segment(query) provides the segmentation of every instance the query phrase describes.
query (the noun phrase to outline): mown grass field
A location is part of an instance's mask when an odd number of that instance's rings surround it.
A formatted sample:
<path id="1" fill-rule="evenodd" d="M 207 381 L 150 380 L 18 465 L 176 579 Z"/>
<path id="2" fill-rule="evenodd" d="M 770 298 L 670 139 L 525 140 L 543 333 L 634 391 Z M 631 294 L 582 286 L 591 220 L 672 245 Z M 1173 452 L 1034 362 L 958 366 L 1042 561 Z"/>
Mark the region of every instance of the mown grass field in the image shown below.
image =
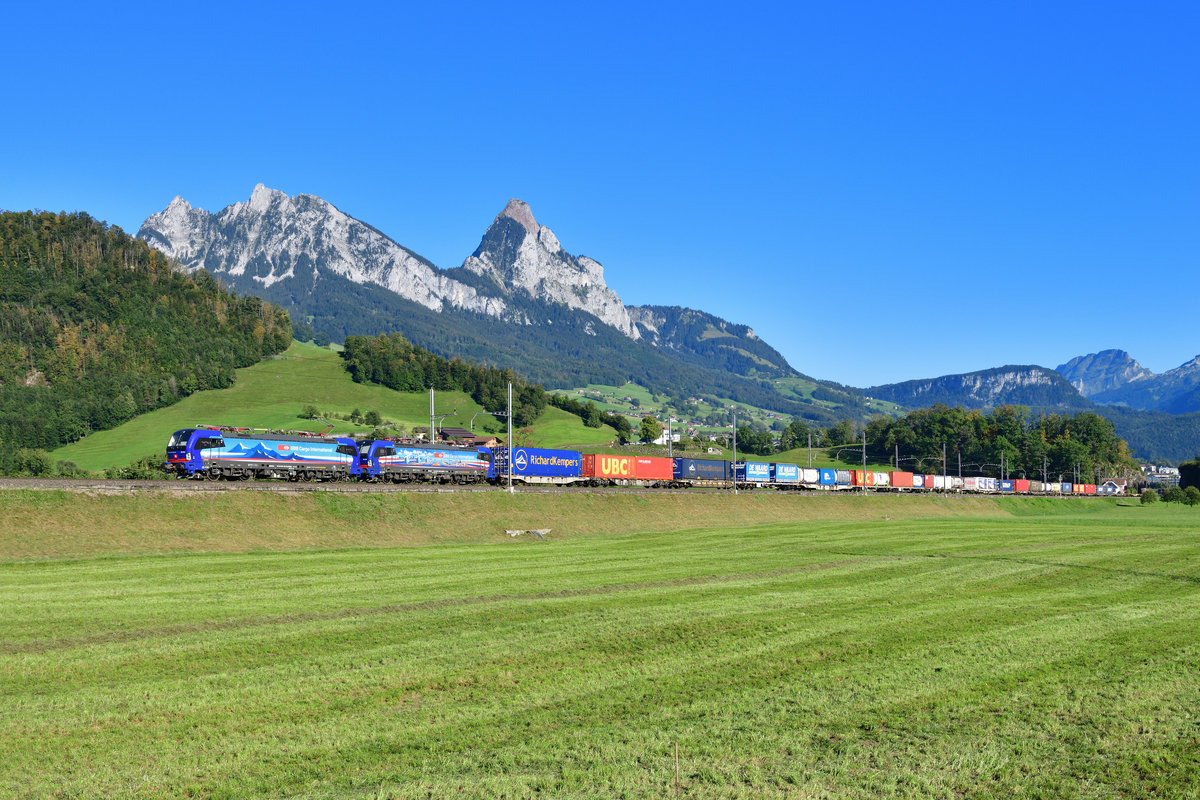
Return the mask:
<path id="1" fill-rule="evenodd" d="M 515 495 L 265 496 L 261 495 L 96 497 L 0 492 L 0 787 L 11 797 L 675 797 L 675 745 L 682 797 L 1195 797 L 1200 790 L 1200 537 L 1193 509 L 1132 506 L 1106 500 L 737 496 Z M 547 542 L 508 538 L 503 527 L 554 527 Z"/>

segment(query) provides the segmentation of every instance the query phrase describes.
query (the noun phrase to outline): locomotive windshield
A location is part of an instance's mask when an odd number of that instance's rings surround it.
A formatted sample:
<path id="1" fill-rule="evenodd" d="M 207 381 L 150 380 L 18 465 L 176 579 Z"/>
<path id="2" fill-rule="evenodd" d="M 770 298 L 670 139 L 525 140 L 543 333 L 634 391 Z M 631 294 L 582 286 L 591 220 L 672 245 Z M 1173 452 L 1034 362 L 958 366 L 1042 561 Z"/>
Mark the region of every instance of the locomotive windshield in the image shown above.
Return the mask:
<path id="1" fill-rule="evenodd" d="M 189 438 L 195 429 L 184 429 L 174 433 L 169 440 L 167 447 L 167 451 L 177 451 L 186 449 Z"/>

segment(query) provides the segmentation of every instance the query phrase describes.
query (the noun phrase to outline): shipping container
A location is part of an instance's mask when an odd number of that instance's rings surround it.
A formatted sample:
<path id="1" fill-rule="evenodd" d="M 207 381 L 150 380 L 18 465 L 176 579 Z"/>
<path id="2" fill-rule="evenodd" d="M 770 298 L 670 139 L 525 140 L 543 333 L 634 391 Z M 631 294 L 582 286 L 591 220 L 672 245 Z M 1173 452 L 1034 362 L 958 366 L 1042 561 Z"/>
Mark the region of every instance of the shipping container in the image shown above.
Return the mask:
<path id="1" fill-rule="evenodd" d="M 799 483 L 800 479 L 800 468 L 792 464 L 777 464 L 771 464 L 771 478 L 773 482 L 781 484 L 792 485 Z"/>
<path id="2" fill-rule="evenodd" d="M 528 483 L 551 482 L 562 482 L 561 479 L 580 479 L 583 475 L 583 457 L 580 452 L 574 451 L 532 448 L 518 448 L 513 451 L 512 472 L 514 479 Z M 495 476 L 503 480 L 507 475 L 507 449 L 498 448 L 494 451 L 496 458 Z"/>
<path id="3" fill-rule="evenodd" d="M 912 472 L 896 471 L 891 472 L 891 486 L 898 489 L 920 488 L 914 485 L 914 476 Z"/>
<path id="4" fill-rule="evenodd" d="M 927 489 L 937 489 L 942 488 L 937 485 L 936 476 L 929 474 L 925 474 L 924 479 L 925 485 Z"/>
<path id="5" fill-rule="evenodd" d="M 843 486 L 848 486 L 852 485 L 852 480 L 851 471 L 840 469 L 835 471 L 835 479 L 836 485 Z"/>
<path id="6" fill-rule="evenodd" d="M 949 484 L 951 489 L 957 491 L 964 489 L 964 479 L 957 476 L 951 476 L 949 479 Z"/>
<path id="7" fill-rule="evenodd" d="M 890 485 L 890 473 L 884 472 L 873 472 L 873 484 L 877 487 L 885 487 Z"/>
<path id="8" fill-rule="evenodd" d="M 835 486 L 837 483 L 837 471 L 833 469 L 818 469 L 818 483 L 822 486 Z"/>
<path id="9" fill-rule="evenodd" d="M 931 476 L 933 483 L 933 489 L 941 491 L 946 491 L 952 488 L 949 476 L 940 475 Z"/>
<path id="10" fill-rule="evenodd" d="M 873 486 L 873 473 L 867 472 L 860 470 L 852 470 L 851 473 L 853 486 L 860 487 Z"/>
<path id="11" fill-rule="evenodd" d="M 668 481 L 672 480 L 673 464 L 671 458 L 663 457 L 654 457 L 636 456 L 635 461 L 635 477 L 639 480 Z"/>
<path id="12" fill-rule="evenodd" d="M 1004 492 L 1014 492 L 1014 481 L 1006 479 L 1001 479 L 998 484 L 999 491 Z"/>
<path id="13" fill-rule="evenodd" d="M 1083 484 L 1083 494 L 1094 495 L 1097 493 L 1097 486 L 1094 484 Z"/>
<path id="14" fill-rule="evenodd" d="M 912 483 L 912 487 L 915 489 L 925 489 L 925 477 L 923 474 L 915 473 L 911 477 Z"/>
<path id="15" fill-rule="evenodd" d="M 739 462 L 735 464 L 735 473 L 737 481 L 745 483 L 750 483 L 761 484 L 770 482 L 770 464 L 765 462 Z"/>
<path id="16" fill-rule="evenodd" d="M 596 480 L 633 480 L 636 474 L 636 462 L 634 456 L 598 454 L 584 454 L 583 459 L 583 473 L 585 477 Z"/>
<path id="17" fill-rule="evenodd" d="M 1031 489 L 1031 482 L 1026 479 L 1013 479 L 1014 491 L 1020 493 L 1028 493 Z"/>
<path id="18" fill-rule="evenodd" d="M 967 491 L 978 491 L 979 487 L 978 482 L 980 478 L 974 477 L 965 477 L 963 480 L 963 488 Z"/>
<path id="19" fill-rule="evenodd" d="M 1063 494 L 1071 494 L 1075 492 L 1075 484 L 1068 482 L 1063 482 L 1061 485 L 1061 490 Z"/>
<path id="20" fill-rule="evenodd" d="M 800 468 L 800 474 L 799 481 L 806 485 L 817 485 L 821 482 L 821 471 L 814 468 Z M 830 469 L 831 476 L 830 480 L 833 480 L 832 472 Z"/>
<path id="21" fill-rule="evenodd" d="M 1057 494 L 1061 494 L 1063 490 L 1063 484 L 1059 482 L 1051 482 L 1046 485 L 1046 490 L 1050 493 Z"/>
<path id="22" fill-rule="evenodd" d="M 673 479 L 677 481 L 702 485 L 713 484 L 727 484 L 730 479 L 730 462 L 714 460 L 675 457 L 673 461 L 672 469 Z"/>

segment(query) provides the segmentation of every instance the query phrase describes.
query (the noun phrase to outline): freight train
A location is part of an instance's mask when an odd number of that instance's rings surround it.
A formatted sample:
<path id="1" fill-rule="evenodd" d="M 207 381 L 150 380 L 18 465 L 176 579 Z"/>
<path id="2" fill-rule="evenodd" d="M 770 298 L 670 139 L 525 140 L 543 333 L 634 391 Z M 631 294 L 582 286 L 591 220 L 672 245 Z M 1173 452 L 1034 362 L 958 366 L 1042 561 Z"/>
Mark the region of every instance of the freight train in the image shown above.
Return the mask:
<path id="1" fill-rule="evenodd" d="M 913 472 L 812 468 L 786 463 L 581 453 L 577 451 L 522 447 L 517 449 L 415 444 L 384 439 L 358 440 L 295 432 L 285 433 L 213 426 L 202 426 L 175 431 L 167 446 L 166 474 L 182 478 L 240 480 L 267 478 L 301 481 L 336 481 L 344 479 L 398 483 L 504 483 L 532 485 L 636 486 L 677 488 L 698 487 L 830 491 L 861 490 L 892 492 L 945 492 L 1091 495 L 1124 493 L 1124 487 L 1112 483 L 1096 484 L 922 474 Z"/>

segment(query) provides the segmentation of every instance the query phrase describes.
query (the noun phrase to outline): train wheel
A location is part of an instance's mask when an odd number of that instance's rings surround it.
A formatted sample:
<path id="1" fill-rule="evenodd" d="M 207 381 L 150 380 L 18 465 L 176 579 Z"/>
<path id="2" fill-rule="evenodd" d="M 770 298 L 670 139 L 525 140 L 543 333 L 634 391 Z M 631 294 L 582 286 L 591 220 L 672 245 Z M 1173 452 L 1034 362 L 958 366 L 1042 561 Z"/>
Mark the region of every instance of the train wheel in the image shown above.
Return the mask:
<path id="1" fill-rule="evenodd" d="M 212 467 L 205 471 L 205 479 L 209 481 L 216 481 L 220 479 L 221 475 L 220 471 L 217 467 Z"/>

